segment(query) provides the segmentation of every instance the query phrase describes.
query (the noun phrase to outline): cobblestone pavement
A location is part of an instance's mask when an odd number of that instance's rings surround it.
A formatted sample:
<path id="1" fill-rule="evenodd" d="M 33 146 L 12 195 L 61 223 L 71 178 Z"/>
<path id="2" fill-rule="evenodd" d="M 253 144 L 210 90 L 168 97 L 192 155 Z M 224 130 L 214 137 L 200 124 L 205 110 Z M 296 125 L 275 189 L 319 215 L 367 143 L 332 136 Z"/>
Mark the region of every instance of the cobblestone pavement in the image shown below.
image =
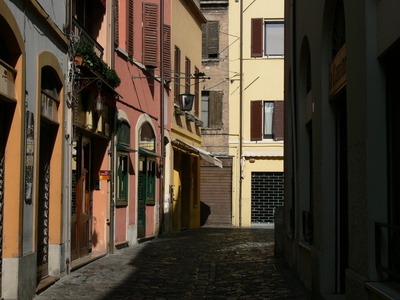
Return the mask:
<path id="1" fill-rule="evenodd" d="M 181 232 L 177 234 L 163 236 L 116 252 L 99 259 L 65 276 L 35 298 L 36 299 L 170 299 L 311 299 L 302 286 L 294 277 L 287 265 L 280 259 L 274 257 L 274 229 L 256 228 L 201 228 Z"/>

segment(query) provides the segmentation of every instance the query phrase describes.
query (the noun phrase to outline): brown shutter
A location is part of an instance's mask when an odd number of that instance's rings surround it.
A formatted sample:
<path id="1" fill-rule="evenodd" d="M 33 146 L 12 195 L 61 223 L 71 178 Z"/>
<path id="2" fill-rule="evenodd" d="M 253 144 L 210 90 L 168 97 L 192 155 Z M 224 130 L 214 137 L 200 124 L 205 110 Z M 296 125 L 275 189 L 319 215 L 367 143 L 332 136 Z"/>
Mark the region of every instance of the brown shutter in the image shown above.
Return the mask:
<path id="1" fill-rule="evenodd" d="M 273 132 L 274 140 L 283 140 L 284 138 L 284 101 L 275 101 L 274 104 L 273 126 Z"/>
<path id="2" fill-rule="evenodd" d="M 117 48 L 119 45 L 119 0 L 114 0 L 114 24 L 115 22 L 114 29 L 114 43 Z"/>
<path id="3" fill-rule="evenodd" d="M 258 141 L 262 140 L 263 131 L 262 120 L 262 112 L 263 104 L 261 100 L 257 100 L 259 101 L 251 101 L 251 114 L 250 119 L 251 117 L 251 122 L 250 135 L 251 141 Z"/>
<path id="4" fill-rule="evenodd" d="M 223 93 L 219 91 L 210 91 L 209 96 L 209 123 L 208 127 L 213 128 L 222 126 L 222 99 Z"/>
<path id="5" fill-rule="evenodd" d="M 128 3 L 128 14 L 127 31 L 128 35 L 126 40 L 127 42 L 126 48 L 127 52 L 130 57 L 133 57 L 133 53 L 134 33 L 134 2 L 133 0 L 129 0 Z"/>
<path id="6" fill-rule="evenodd" d="M 164 76 L 165 80 L 170 81 L 171 79 L 171 27 L 168 25 L 164 25 L 164 30 L 163 28 L 164 36 L 164 51 L 163 55 L 164 63 Z"/>
<path id="7" fill-rule="evenodd" d="M 179 102 L 179 100 L 177 96 L 180 94 L 180 72 L 181 66 L 180 62 L 181 58 L 181 52 L 179 48 L 175 46 L 174 59 L 174 102 Z"/>
<path id="8" fill-rule="evenodd" d="M 200 98 L 199 94 L 200 88 L 200 81 L 198 76 L 195 76 L 194 93 L 195 96 L 194 101 L 194 108 L 195 116 L 199 116 L 200 102 Z M 199 69 L 195 66 L 194 71 L 195 75 L 199 73 Z"/>
<path id="9" fill-rule="evenodd" d="M 251 56 L 254 57 L 262 57 L 263 55 L 263 43 L 262 45 L 263 39 L 263 35 L 262 37 L 263 31 L 263 20 L 262 18 L 258 18 L 256 19 L 252 19 L 251 22 Z"/>
<path id="10" fill-rule="evenodd" d="M 217 21 L 210 21 L 208 24 L 208 57 L 218 57 L 219 51 L 219 22 Z"/>
<path id="11" fill-rule="evenodd" d="M 185 60 L 185 93 L 190 93 L 190 85 L 191 67 L 191 63 L 190 59 L 186 57 Z"/>
<path id="12" fill-rule="evenodd" d="M 207 59 L 208 57 L 208 29 L 207 22 L 206 24 L 202 24 L 202 57 L 203 59 Z"/>
<path id="13" fill-rule="evenodd" d="M 155 68 L 158 64 L 157 58 L 158 58 L 157 54 L 158 50 L 158 38 L 157 40 L 159 26 L 158 19 L 158 5 L 151 3 L 143 3 L 143 62 L 145 66 Z"/>

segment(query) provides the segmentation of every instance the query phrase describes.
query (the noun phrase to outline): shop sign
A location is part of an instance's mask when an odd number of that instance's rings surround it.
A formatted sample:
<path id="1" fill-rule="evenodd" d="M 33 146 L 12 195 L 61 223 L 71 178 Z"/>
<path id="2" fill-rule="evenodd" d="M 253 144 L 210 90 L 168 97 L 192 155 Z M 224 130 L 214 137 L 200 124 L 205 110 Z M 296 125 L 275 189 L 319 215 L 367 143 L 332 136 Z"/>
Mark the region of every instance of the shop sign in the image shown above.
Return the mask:
<path id="1" fill-rule="evenodd" d="M 100 170 L 99 173 L 99 180 L 109 180 L 107 181 L 111 180 L 111 171 L 109 170 Z"/>

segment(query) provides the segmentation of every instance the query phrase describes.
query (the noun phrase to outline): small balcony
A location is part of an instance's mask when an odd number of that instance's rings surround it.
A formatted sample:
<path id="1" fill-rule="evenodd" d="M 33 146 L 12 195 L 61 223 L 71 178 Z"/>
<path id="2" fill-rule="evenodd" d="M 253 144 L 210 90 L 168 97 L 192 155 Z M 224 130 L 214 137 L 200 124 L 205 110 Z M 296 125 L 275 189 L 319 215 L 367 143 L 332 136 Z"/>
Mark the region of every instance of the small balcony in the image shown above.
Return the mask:
<path id="1" fill-rule="evenodd" d="M 81 25 L 76 18 L 73 18 L 73 31 L 75 35 L 80 37 L 80 42 L 85 42 L 93 45 L 93 49 L 97 56 L 101 59 L 103 59 L 104 49 L 89 33 L 89 32 L 85 30 L 84 26 Z"/>
<path id="2" fill-rule="evenodd" d="M 375 225 L 375 239 L 376 261 L 376 268 L 381 271 L 388 274 L 390 278 L 400 282 L 400 226 L 398 226 L 382 223 L 377 222 Z"/>

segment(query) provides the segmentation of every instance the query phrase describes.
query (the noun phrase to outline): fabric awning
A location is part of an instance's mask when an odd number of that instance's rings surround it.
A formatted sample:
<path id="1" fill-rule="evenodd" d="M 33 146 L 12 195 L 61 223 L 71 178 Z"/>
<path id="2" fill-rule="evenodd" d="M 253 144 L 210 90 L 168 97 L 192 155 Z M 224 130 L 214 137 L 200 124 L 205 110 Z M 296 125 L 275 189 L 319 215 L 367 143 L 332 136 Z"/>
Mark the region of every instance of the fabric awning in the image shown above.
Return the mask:
<path id="1" fill-rule="evenodd" d="M 193 152 L 199 155 L 201 159 L 202 159 L 210 163 L 211 163 L 220 168 L 224 168 L 223 167 L 222 161 L 212 155 L 208 152 L 203 149 L 199 148 L 182 141 L 175 139 L 171 142 L 174 144 L 178 146 L 183 146 L 184 148 L 188 148 Z"/>
<path id="2" fill-rule="evenodd" d="M 284 152 L 283 148 L 281 149 L 273 149 L 255 150 L 248 150 L 243 152 L 242 156 L 245 157 L 282 157 L 284 156 Z"/>
<path id="3" fill-rule="evenodd" d="M 143 148 L 139 148 L 139 154 L 144 155 L 146 155 L 156 157 L 162 157 L 162 156 L 156 153 Z"/>

